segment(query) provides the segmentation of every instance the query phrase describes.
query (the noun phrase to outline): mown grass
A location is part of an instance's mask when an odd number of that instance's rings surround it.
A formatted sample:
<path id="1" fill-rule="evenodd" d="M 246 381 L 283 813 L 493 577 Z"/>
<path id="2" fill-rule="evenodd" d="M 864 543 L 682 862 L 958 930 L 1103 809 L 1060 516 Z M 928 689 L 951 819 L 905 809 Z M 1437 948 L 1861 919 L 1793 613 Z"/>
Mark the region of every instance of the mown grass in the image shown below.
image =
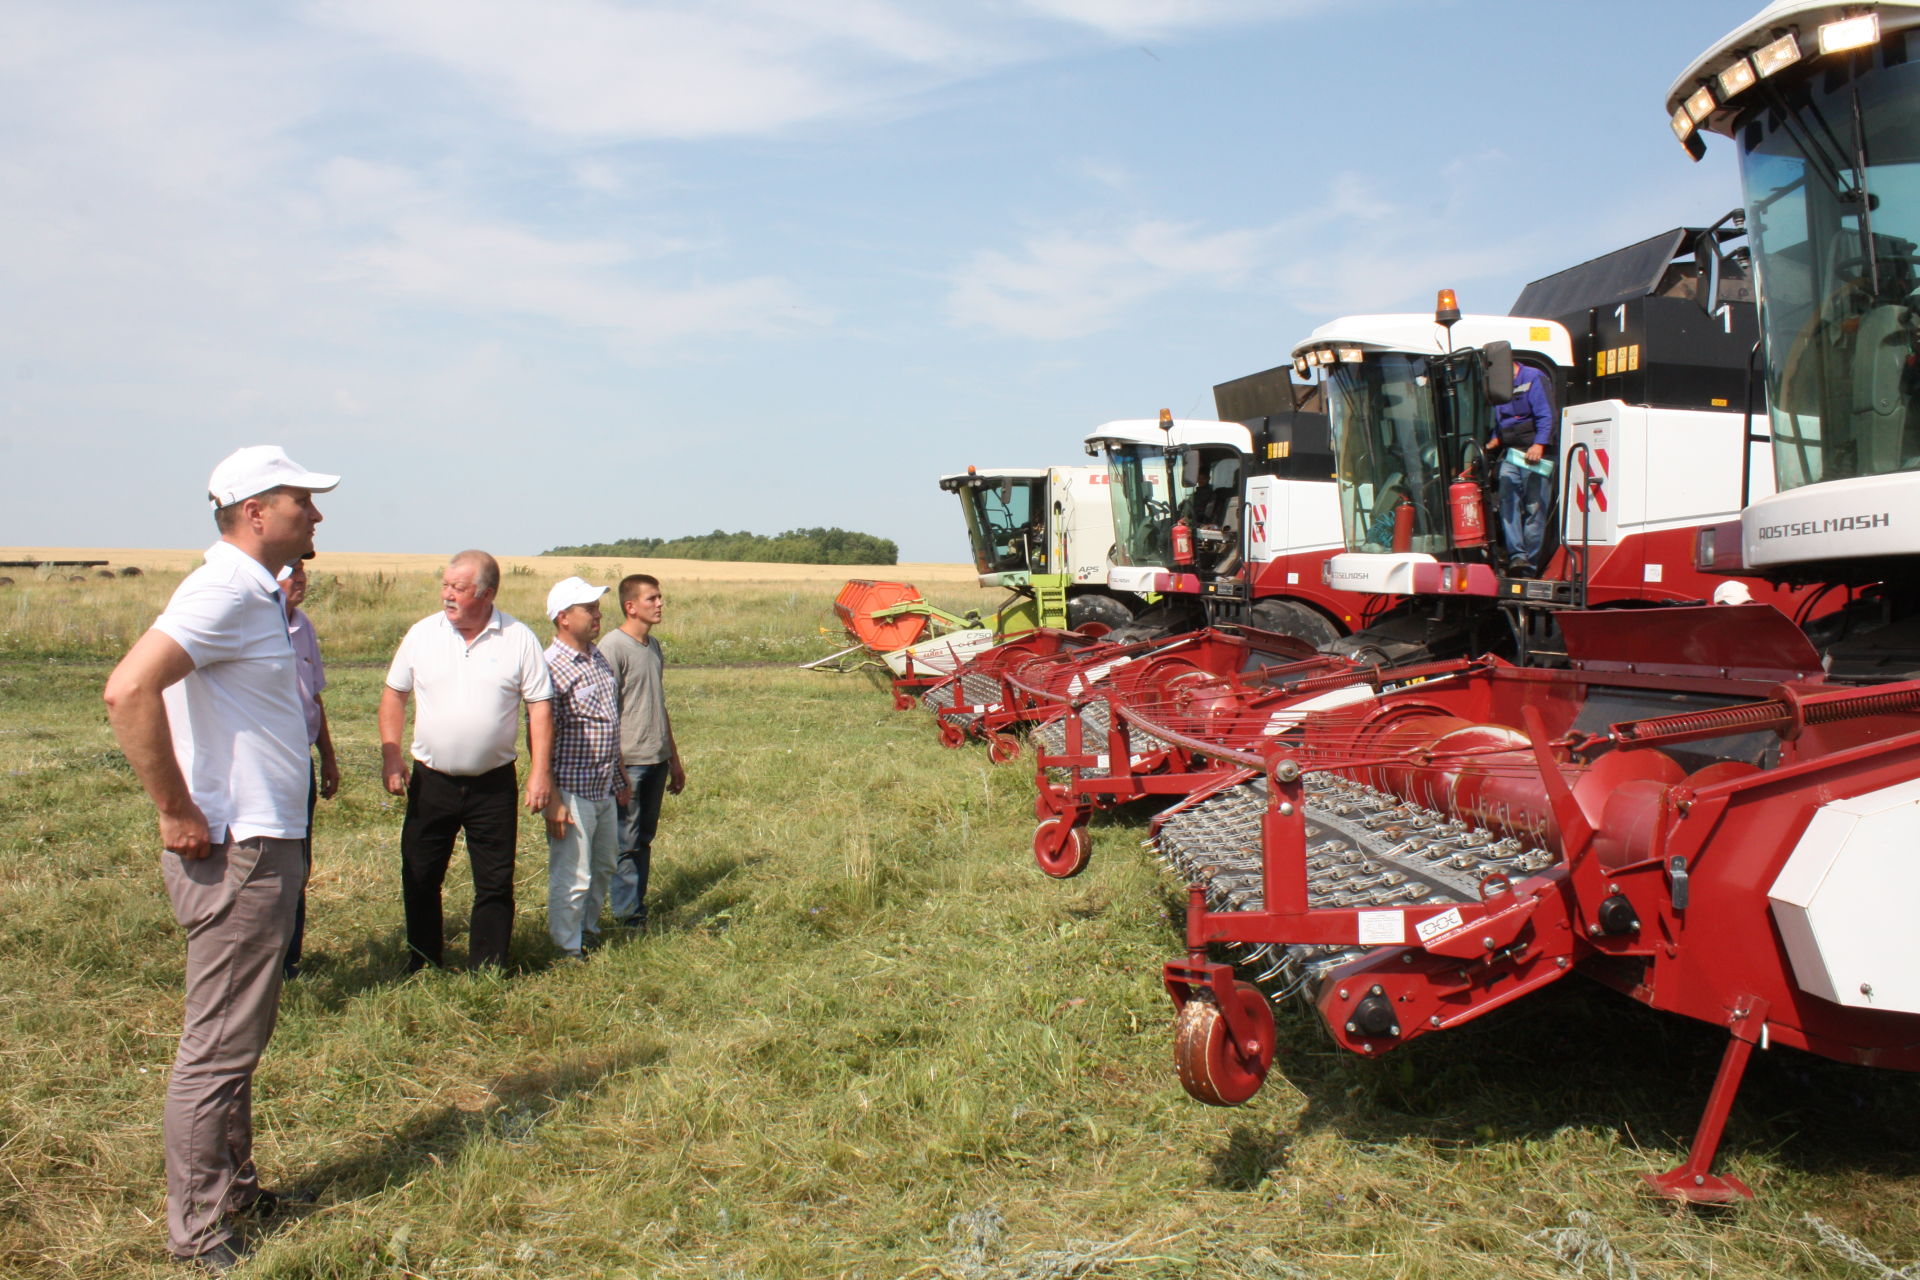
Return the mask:
<path id="1" fill-rule="evenodd" d="M 1172 1071 L 1159 963 L 1179 950 L 1173 892 L 1138 847 L 1139 814 L 1101 823 L 1093 867 L 1076 882 L 1048 882 L 1030 866 L 1030 779 L 936 744 L 923 716 L 893 712 L 864 682 L 774 668 L 682 666 L 670 684 L 692 783 L 669 807 L 657 856 L 654 933 L 607 948 L 585 968 L 556 968 L 543 929 L 545 841 L 523 825 L 514 970 L 503 977 L 402 974 L 395 808 L 375 782 L 377 666 L 342 666 L 330 702 L 348 780 L 318 822 L 307 975 L 290 990 L 257 1088 L 258 1154 L 270 1182 L 312 1188 L 317 1205 L 263 1238 L 249 1273 L 262 1276 L 1175 1277 L 1605 1276 L 1609 1247 L 1645 1276 L 1872 1276 L 1822 1243 L 1811 1213 L 1899 1267 L 1920 1259 L 1920 1132 L 1913 1077 L 1838 1067 L 1782 1051 L 1758 1056 L 1728 1137 L 1727 1162 L 1762 1198 L 1731 1214 L 1696 1214 L 1644 1198 L 1636 1175 L 1675 1163 L 1703 1102 L 1721 1037 L 1573 983 L 1376 1064 L 1335 1053 L 1309 1016 L 1283 1012 L 1283 1074 L 1246 1108 L 1212 1111 L 1186 1099 Z M 160 888 L 149 815 L 99 715 L 100 661 L 0 662 L 0 1275 L 165 1276 L 158 1123 L 177 1022 L 182 944 Z M 820 601 L 736 599 L 743 616 L 789 619 L 769 644 L 814 652 Z M 668 617 L 673 653 L 707 644 L 687 609 Z M 321 628 L 355 631 L 343 608 Z"/>

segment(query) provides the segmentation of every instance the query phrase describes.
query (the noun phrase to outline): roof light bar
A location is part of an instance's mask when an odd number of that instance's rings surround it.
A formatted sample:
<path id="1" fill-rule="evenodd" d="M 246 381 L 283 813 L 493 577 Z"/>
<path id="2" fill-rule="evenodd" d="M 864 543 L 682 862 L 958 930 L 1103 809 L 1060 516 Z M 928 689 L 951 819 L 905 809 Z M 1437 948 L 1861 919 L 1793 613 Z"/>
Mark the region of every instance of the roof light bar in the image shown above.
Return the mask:
<path id="1" fill-rule="evenodd" d="M 1305 379 L 1309 377 L 1312 364 L 1307 355 L 1301 354 L 1294 359 L 1293 366 L 1295 372 L 1300 378 Z"/>
<path id="2" fill-rule="evenodd" d="M 1758 76 L 1752 64 L 1743 56 L 1738 59 L 1720 72 L 1716 78 L 1722 101 L 1726 101 L 1753 86 L 1758 81 Z"/>
<path id="3" fill-rule="evenodd" d="M 1695 124 L 1684 109 L 1675 110 L 1670 122 L 1672 130 L 1679 141 L 1686 143 L 1695 131 Z"/>
<path id="4" fill-rule="evenodd" d="M 1361 363 L 1364 358 L 1364 349 L 1357 347 L 1342 347 L 1337 349 L 1337 360 L 1342 363 Z"/>
<path id="5" fill-rule="evenodd" d="M 1692 122 L 1697 125 L 1703 122 L 1711 115 L 1716 103 L 1710 88 L 1704 84 L 1684 101 L 1683 109 Z"/>
<path id="6" fill-rule="evenodd" d="M 1753 56 L 1752 61 L 1761 77 L 1770 77 L 1801 59 L 1802 55 L 1796 34 L 1790 31 L 1761 48 Z"/>
<path id="7" fill-rule="evenodd" d="M 1840 20 L 1822 25 L 1818 32 L 1819 49 L 1823 55 L 1860 48 L 1877 43 L 1879 36 L 1879 19 L 1876 13 L 1870 12 L 1859 16 Z"/>

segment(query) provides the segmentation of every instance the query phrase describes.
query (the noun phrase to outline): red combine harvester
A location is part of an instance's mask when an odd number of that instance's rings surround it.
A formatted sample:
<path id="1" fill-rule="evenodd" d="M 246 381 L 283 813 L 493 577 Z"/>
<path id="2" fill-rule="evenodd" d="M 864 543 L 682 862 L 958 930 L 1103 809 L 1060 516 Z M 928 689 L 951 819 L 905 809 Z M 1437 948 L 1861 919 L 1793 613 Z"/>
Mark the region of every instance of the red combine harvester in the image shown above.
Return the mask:
<path id="1" fill-rule="evenodd" d="M 1121 709 L 1143 732 L 1241 769 L 1160 817 L 1154 841 L 1190 889 L 1187 957 L 1166 967 L 1182 1082 L 1196 1099 L 1230 1105 L 1257 1091 L 1274 1058 L 1274 1024 L 1267 996 L 1218 957 L 1264 966 L 1257 978 L 1308 998 L 1339 1045 L 1368 1057 L 1470 1021 L 1578 972 L 1646 1004 L 1727 1029 L 1727 1049 L 1686 1161 L 1650 1182 L 1663 1194 L 1698 1203 L 1743 1199 L 1747 1187 L 1711 1166 L 1751 1051 L 1781 1045 L 1857 1064 L 1920 1070 L 1920 940 L 1906 908 L 1920 889 L 1920 610 L 1920 538 L 1907 522 L 1920 486 L 1920 206 L 1908 195 L 1920 156 L 1911 122 L 1920 93 L 1920 5 L 1779 2 L 1715 46 L 1673 87 L 1668 104 L 1676 134 L 1698 156 L 1704 130 L 1728 134 L 1741 151 L 1753 272 L 1761 304 L 1770 433 L 1780 491 L 1747 503 L 1738 522 L 1700 533 L 1697 570 L 1838 592 L 1846 606 L 1803 628 L 1765 604 L 1559 613 L 1567 669 L 1526 669 L 1485 658 L 1415 673 L 1342 709 L 1271 718 L 1263 734 L 1254 702 L 1199 718 L 1166 704 Z M 1707 307 L 1718 307 L 1722 245 L 1710 232 L 1696 242 Z"/>

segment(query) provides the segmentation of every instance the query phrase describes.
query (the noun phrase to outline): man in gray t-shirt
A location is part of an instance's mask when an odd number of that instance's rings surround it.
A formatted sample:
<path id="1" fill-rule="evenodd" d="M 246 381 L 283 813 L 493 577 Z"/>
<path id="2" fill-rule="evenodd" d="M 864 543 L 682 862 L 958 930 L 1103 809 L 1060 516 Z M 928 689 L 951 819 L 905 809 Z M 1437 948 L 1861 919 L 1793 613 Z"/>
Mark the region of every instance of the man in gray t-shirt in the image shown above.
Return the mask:
<path id="1" fill-rule="evenodd" d="M 620 852 L 610 895 L 610 907 L 618 923 L 644 931 L 647 919 L 646 896 L 651 852 L 664 792 L 681 793 L 686 782 L 664 697 L 662 650 L 650 631 L 662 620 L 664 603 L 659 583 L 651 575 L 637 574 L 624 578 L 618 586 L 623 622 L 599 642 L 599 648 L 614 670 L 619 690 L 622 758 L 631 792 L 628 803 L 619 808 Z"/>

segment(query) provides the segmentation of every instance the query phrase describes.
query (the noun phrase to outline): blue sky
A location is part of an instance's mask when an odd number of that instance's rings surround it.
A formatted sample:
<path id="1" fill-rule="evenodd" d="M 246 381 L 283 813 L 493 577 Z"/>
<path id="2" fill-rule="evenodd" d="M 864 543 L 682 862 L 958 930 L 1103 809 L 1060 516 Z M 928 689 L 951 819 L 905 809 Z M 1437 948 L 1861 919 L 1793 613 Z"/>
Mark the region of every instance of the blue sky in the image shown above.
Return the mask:
<path id="1" fill-rule="evenodd" d="M 556 543 L 834 524 L 895 538 L 906 560 L 963 560 L 959 510 L 934 479 L 967 466 L 1077 462 L 1082 435 L 1114 417 L 1212 416 L 1212 384 L 1278 364 L 1313 325 L 1347 312 L 1426 309 L 1444 284 L 1470 309 L 1505 313 L 1522 283 L 1667 227 L 1714 219 L 1738 200 L 1727 146 L 1691 165 L 1665 127 L 1663 92 L 1693 56 L 1760 7 L 1759 0 L 1265 0 L 698 0 L 317 0 L 303 4 L 11 0 L 0 55 L 0 279 L 0 545 L 179 547 L 211 540 L 201 495 L 212 463 L 237 445 L 282 442 L 302 463 L 347 477 L 327 503 L 321 549 L 532 553 Z"/>

